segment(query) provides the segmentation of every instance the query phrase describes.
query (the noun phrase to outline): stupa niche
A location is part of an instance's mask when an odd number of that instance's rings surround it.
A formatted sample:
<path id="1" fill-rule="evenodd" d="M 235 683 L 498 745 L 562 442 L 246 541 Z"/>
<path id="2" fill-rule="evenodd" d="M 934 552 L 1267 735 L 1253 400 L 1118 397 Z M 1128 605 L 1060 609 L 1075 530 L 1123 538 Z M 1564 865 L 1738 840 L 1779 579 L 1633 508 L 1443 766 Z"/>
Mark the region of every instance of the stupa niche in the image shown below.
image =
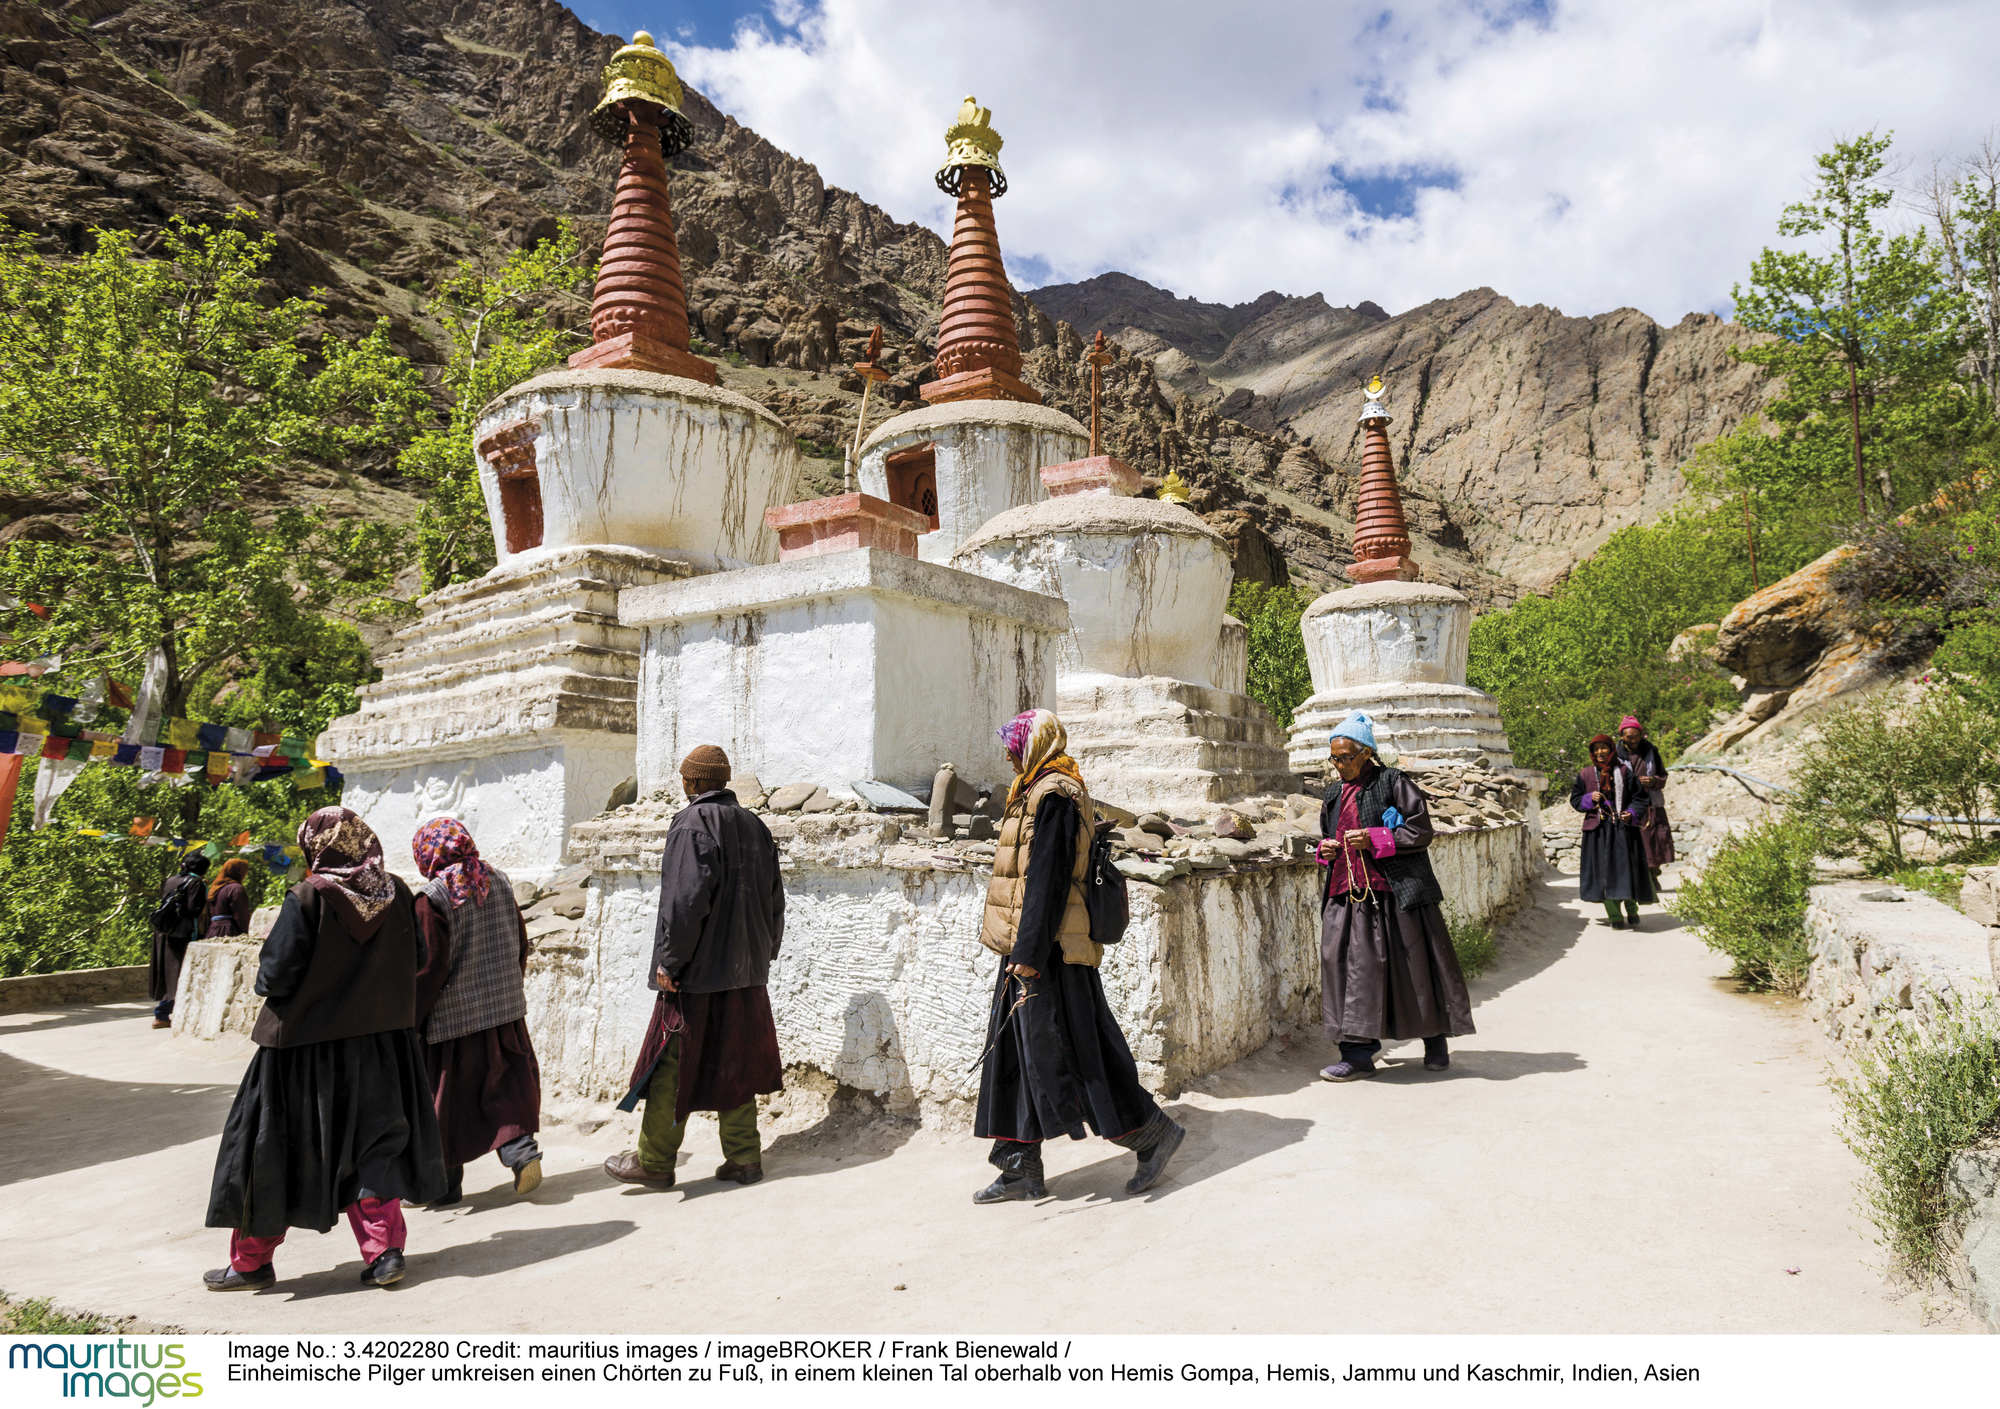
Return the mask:
<path id="1" fill-rule="evenodd" d="M 945 564 L 960 545 L 996 514 L 1048 497 L 1038 473 L 1042 466 L 1079 460 L 1088 451 L 1089 433 L 1070 416 L 1041 404 L 1041 394 L 1022 380 L 1018 333 L 993 216 L 993 201 L 1008 188 L 998 158 L 1003 139 L 992 127 L 990 112 L 968 96 L 946 134 L 948 152 L 936 182 L 958 200 L 935 363 L 940 377 L 920 390 L 929 407 L 890 419 L 869 436 L 860 451 L 860 488 L 866 493 L 929 514 L 936 526 L 919 540 L 920 557 Z"/>

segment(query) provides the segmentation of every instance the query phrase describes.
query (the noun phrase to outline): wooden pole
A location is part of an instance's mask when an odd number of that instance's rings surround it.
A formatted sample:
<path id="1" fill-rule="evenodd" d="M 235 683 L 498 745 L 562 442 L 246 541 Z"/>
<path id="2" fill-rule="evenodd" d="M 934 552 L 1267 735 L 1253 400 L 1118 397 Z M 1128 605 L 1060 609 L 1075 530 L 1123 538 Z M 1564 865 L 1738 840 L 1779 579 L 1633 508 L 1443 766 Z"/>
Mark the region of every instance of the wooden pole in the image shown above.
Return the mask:
<path id="1" fill-rule="evenodd" d="M 1867 513 L 1866 497 L 1866 482 L 1864 469 L 1858 399 L 1858 384 L 1854 359 L 1851 354 L 1846 357 L 1850 385 L 1849 396 L 1851 436 L 1857 489 L 1858 512 L 1865 517 Z"/>
<path id="2" fill-rule="evenodd" d="M 864 392 L 855 434 L 847 458 L 846 475 L 844 486 L 846 492 L 853 492 L 859 453 L 865 431 L 866 421 L 874 381 L 873 377 L 864 376 Z"/>

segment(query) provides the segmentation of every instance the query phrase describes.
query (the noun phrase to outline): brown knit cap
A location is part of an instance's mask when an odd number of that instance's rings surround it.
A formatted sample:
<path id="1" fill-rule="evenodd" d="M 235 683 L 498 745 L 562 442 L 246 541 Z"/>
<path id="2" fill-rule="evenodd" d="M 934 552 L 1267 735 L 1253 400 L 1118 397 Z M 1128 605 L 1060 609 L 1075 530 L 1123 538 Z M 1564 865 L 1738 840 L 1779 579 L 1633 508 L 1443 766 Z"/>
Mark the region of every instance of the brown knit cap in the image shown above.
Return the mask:
<path id="1" fill-rule="evenodd" d="M 682 777 L 703 780 L 712 779 L 725 784 L 731 775 L 731 765 L 726 753 L 719 747 L 712 745 L 701 745 L 690 751 L 682 761 L 679 771 Z"/>

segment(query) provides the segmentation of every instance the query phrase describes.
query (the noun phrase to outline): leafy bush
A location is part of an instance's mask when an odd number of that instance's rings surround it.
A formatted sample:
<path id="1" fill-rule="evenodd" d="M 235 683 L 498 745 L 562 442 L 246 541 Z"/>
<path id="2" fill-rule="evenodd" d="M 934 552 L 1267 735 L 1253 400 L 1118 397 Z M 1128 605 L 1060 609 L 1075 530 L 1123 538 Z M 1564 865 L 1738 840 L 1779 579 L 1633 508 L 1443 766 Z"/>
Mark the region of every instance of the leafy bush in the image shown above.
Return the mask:
<path id="1" fill-rule="evenodd" d="M 1863 1200 L 1884 1244 L 1901 1266 L 1920 1278 L 1933 1281 L 1947 1271 L 1950 1253 L 1946 1231 L 1959 1209 L 1945 1181 L 1954 1155 L 1978 1144 L 2000 1124 L 2000 1011 L 1990 999 L 1979 1003 L 1949 1000 L 1927 1034 L 1908 1022 L 1895 1025 L 1877 1043 L 1855 1077 L 1832 1083 L 1842 1106 L 1842 1137 L 1864 1165 Z"/>
<path id="2" fill-rule="evenodd" d="M 1721 844 L 1699 877 L 1685 883 L 1672 901 L 1672 910 L 1691 925 L 1708 946 L 1733 958 L 1735 976 L 1755 987 L 1795 993 L 1804 983 L 1810 956 L 1804 919 L 1818 848 L 1812 827 L 1796 818 L 1764 823 Z"/>
<path id="3" fill-rule="evenodd" d="M 1491 923 L 1462 916 L 1455 908 L 1445 907 L 1444 914 L 1452 944 L 1464 977 L 1469 981 L 1476 978 L 1491 966 L 1497 956 L 1497 944 Z"/>
<path id="4" fill-rule="evenodd" d="M 1228 611 L 1244 623 L 1248 632 L 1248 695 L 1261 703 L 1287 731 L 1292 725 L 1293 711 L 1312 694 L 1312 683 L 1301 628 L 1302 616 L 1313 598 L 1288 585 L 1271 587 L 1246 582 L 1236 584 L 1230 595 Z"/>
<path id="5" fill-rule="evenodd" d="M 1789 810 L 1812 821 L 1830 854 L 1862 856 L 1873 870 L 1901 870 L 1906 867 L 1905 834 L 1914 830 L 1972 857 L 1985 847 L 1976 822 L 1960 820 L 1994 816 L 2000 807 L 2000 720 L 1951 690 L 1932 689 L 1914 706 L 1900 710 L 1887 695 L 1827 714 L 1814 737 L 1800 748 L 1793 772 Z"/>

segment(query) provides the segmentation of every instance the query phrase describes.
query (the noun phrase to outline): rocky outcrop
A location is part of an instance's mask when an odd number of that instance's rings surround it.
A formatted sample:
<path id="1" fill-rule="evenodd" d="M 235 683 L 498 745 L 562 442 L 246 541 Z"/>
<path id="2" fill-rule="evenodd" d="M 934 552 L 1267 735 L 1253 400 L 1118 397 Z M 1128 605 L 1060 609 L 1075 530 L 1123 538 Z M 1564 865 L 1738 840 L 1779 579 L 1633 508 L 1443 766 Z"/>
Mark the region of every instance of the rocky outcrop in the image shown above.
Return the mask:
<path id="1" fill-rule="evenodd" d="M 1716 629 L 1711 649 L 1718 664 L 1734 673 L 1743 702 L 1736 714 L 1691 746 L 1690 752 L 1717 753 L 1751 744 L 1853 695 L 1888 684 L 1899 676 L 1904 665 L 1891 623 L 1864 619 L 1848 601 L 1840 583 L 1841 569 L 1855 551 L 1845 544 L 1736 605 Z"/>

